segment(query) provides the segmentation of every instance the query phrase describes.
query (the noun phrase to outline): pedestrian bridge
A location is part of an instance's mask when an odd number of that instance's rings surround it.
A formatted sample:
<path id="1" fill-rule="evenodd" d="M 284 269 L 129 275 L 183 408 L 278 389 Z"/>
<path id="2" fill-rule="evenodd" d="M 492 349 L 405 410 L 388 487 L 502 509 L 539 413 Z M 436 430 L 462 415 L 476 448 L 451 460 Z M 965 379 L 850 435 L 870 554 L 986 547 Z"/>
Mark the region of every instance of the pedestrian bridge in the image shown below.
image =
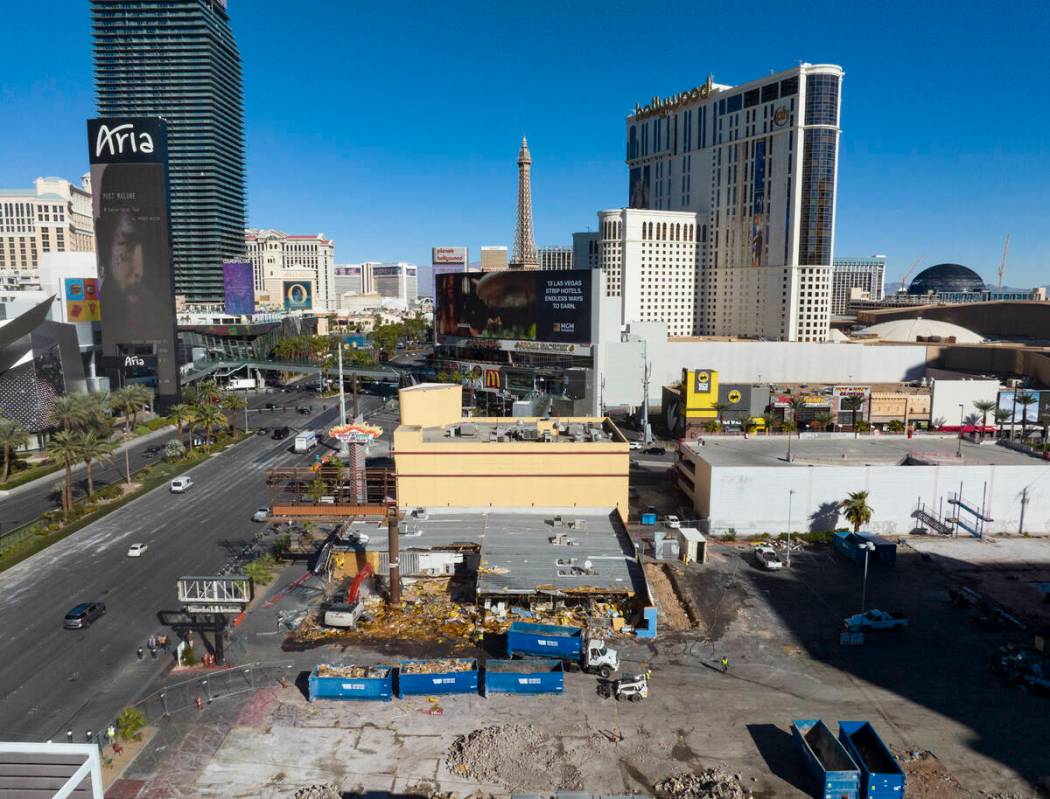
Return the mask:
<path id="1" fill-rule="evenodd" d="M 338 379 L 338 367 L 325 367 L 315 362 L 299 361 L 278 361 L 247 359 L 231 359 L 229 360 L 207 360 L 194 362 L 192 368 L 181 376 L 181 383 L 185 385 L 207 378 L 224 378 L 233 376 L 246 371 L 265 371 L 302 374 L 315 376 L 323 373 L 325 377 Z M 401 383 L 401 371 L 384 366 L 363 368 L 344 365 L 343 374 L 345 379 L 355 374 L 359 380 L 396 383 Z"/>

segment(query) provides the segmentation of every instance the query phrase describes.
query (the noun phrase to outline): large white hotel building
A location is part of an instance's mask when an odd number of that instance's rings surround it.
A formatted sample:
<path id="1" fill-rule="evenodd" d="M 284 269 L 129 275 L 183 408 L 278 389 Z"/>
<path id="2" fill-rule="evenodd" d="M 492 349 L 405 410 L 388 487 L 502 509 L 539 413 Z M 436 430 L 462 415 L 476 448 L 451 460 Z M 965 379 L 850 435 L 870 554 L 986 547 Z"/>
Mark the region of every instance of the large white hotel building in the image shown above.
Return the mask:
<path id="1" fill-rule="evenodd" d="M 608 294 L 622 297 L 624 319 L 666 318 L 671 335 L 725 335 L 793 341 L 825 341 L 829 328 L 842 70 L 838 65 L 803 65 L 735 87 L 708 82 L 687 92 L 637 106 L 626 122 L 629 208 L 600 212 L 600 265 L 608 274 Z"/>

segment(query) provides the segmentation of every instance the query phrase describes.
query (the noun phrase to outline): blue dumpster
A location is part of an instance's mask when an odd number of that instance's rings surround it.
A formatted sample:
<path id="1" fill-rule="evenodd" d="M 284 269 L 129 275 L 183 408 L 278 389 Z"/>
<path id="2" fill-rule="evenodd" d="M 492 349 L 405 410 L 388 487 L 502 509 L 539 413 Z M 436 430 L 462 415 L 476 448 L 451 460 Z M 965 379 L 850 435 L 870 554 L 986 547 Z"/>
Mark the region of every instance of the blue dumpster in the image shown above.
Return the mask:
<path id="1" fill-rule="evenodd" d="M 561 661 L 537 658 L 516 660 L 487 660 L 483 676 L 483 693 L 487 696 L 492 693 L 538 694 L 543 693 L 562 693 L 564 689 L 564 670 Z"/>
<path id="2" fill-rule="evenodd" d="M 477 693 L 479 688 L 479 674 L 477 660 L 472 658 L 464 659 L 418 660 L 402 661 L 398 670 L 398 696 L 442 694 Z"/>
<path id="3" fill-rule="evenodd" d="M 886 745 L 870 723 L 866 721 L 839 721 L 839 739 L 861 771 L 861 796 L 865 799 L 903 799 L 905 788 L 905 774 Z"/>
<path id="4" fill-rule="evenodd" d="M 347 700 L 369 700 L 390 701 L 393 694 L 392 684 L 393 668 L 389 666 L 361 666 L 320 664 L 312 670 L 308 679 L 308 693 L 310 703 L 320 699 Z"/>
<path id="5" fill-rule="evenodd" d="M 793 720 L 792 725 L 793 736 L 820 788 L 818 795 L 824 799 L 860 799 L 860 772 L 847 751 L 823 722 L 819 720 Z"/>

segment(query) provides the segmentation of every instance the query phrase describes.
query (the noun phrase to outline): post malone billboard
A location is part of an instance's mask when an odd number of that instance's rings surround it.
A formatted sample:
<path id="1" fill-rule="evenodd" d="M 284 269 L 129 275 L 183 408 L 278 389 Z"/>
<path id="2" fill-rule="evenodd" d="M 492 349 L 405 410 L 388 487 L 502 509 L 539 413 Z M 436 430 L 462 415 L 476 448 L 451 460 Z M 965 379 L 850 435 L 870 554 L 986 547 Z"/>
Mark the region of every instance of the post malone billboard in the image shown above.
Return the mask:
<path id="1" fill-rule="evenodd" d="M 143 118 L 103 118 L 87 120 L 99 282 L 99 300 L 106 311 L 101 320 L 103 356 L 114 388 L 131 380 L 151 385 L 162 408 L 179 401 L 179 373 L 176 355 L 176 323 L 170 237 L 167 142 L 167 123 L 160 118 Z M 132 373 L 117 365 L 130 358 L 145 365 Z"/>

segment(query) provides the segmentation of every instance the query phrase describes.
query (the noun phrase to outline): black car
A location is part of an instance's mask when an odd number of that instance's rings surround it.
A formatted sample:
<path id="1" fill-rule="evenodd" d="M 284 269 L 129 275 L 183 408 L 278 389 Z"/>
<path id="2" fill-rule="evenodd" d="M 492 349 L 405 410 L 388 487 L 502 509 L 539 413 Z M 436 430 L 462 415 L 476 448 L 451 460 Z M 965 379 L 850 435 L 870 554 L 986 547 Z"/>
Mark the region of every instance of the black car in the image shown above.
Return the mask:
<path id="1" fill-rule="evenodd" d="M 261 427 L 256 430 L 256 436 L 265 436 L 269 434 L 269 428 Z"/>
<path id="2" fill-rule="evenodd" d="M 657 455 L 661 455 L 666 454 L 666 450 L 661 447 L 657 446 L 650 446 L 642 450 L 642 454 Z"/>
<path id="3" fill-rule="evenodd" d="M 158 445 L 150 445 L 149 447 L 145 448 L 144 452 L 145 458 L 154 457 L 164 451 L 164 446 Z"/>
<path id="4" fill-rule="evenodd" d="M 277 405 L 273 402 L 269 402 L 265 404 L 265 408 L 266 410 L 273 411 L 277 409 Z"/>
<path id="5" fill-rule="evenodd" d="M 287 437 L 290 433 L 290 429 L 286 426 L 284 427 L 275 428 L 272 434 L 271 438 L 274 440 L 281 440 Z"/>
<path id="6" fill-rule="evenodd" d="M 73 607 L 66 615 L 64 619 L 64 627 L 67 629 L 79 629 L 87 627 L 106 612 L 105 604 L 100 602 L 85 602 Z"/>
<path id="7" fill-rule="evenodd" d="M 303 415 L 308 415 L 312 413 L 312 406 L 301 406 L 297 408 L 297 412 Z"/>

